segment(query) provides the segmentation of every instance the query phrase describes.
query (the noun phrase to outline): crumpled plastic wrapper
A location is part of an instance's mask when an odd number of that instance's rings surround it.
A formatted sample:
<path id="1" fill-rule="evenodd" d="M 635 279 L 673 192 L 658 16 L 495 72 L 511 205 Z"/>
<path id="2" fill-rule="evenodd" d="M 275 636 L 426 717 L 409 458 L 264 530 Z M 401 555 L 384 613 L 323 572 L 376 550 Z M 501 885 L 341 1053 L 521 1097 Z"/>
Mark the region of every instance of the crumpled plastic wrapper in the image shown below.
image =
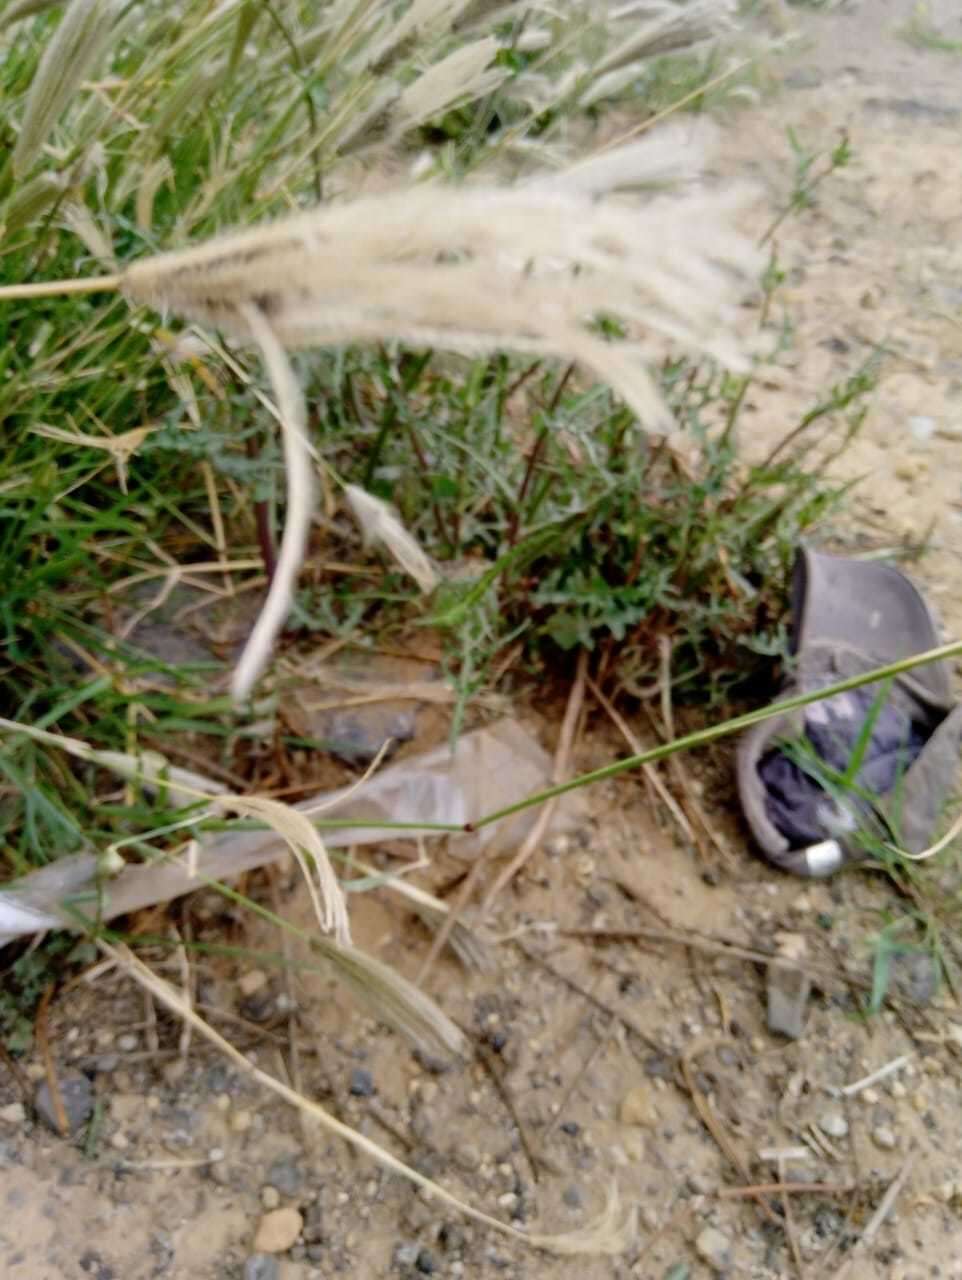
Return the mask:
<path id="1" fill-rule="evenodd" d="M 291 807 L 313 813 L 326 824 L 340 819 L 370 821 L 370 827 L 321 827 L 322 838 L 330 848 L 374 844 L 387 840 L 443 835 L 429 829 L 400 832 L 377 826 L 378 822 L 468 824 L 551 785 L 552 760 L 530 733 L 512 718 L 461 736 L 453 750 L 448 744 L 387 767 L 359 787 L 322 795 Z M 100 922 L 174 898 L 202 887 L 205 878 L 226 879 L 286 857 L 286 845 L 272 830 L 200 833 L 195 859 L 189 864 L 183 856 L 145 864 L 130 864 L 110 879 L 99 874 L 97 856 L 85 854 L 66 857 L 0 889 L 0 944 L 45 929 L 78 926 L 69 909 Z M 507 852 L 519 845 L 533 826 L 538 810 L 534 807 L 473 832 L 448 836 L 462 857 Z M 553 833 L 570 827 L 576 820 L 581 801 L 572 794 L 558 802 L 550 828 Z"/>

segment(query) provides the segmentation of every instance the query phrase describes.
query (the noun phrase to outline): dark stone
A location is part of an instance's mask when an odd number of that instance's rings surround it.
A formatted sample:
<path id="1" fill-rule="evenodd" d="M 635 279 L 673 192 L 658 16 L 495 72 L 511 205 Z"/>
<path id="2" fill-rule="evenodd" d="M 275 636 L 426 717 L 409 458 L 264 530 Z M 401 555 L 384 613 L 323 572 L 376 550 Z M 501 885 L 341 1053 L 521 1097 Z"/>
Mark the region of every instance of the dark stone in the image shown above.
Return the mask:
<path id="1" fill-rule="evenodd" d="M 824 78 L 822 73 L 817 68 L 809 67 L 799 67 L 786 74 L 783 81 L 785 87 L 791 89 L 811 89 L 820 87 L 823 83 Z"/>
<path id="2" fill-rule="evenodd" d="M 438 1240 L 441 1246 L 446 1252 L 453 1253 L 459 1252 L 463 1249 L 466 1239 L 464 1229 L 458 1222 L 447 1222 L 442 1225 L 438 1235 Z"/>
<path id="3" fill-rule="evenodd" d="M 276 1258 L 268 1254 L 252 1254 L 245 1260 L 243 1271 L 243 1280 L 280 1280 L 280 1264 Z"/>
<path id="4" fill-rule="evenodd" d="M 96 1280 L 115 1280 L 115 1274 L 112 1267 L 105 1263 L 99 1254 L 90 1249 L 80 1257 L 79 1264 L 82 1271 Z"/>
<path id="5" fill-rule="evenodd" d="M 675 1075 L 675 1067 L 674 1060 L 667 1055 L 656 1053 L 645 1058 L 644 1069 L 646 1075 L 651 1078 L 658 1078 L 673 1082 Z"/>
<path id="6" fill-rule="evenodd" d="M 303 1211 L 304 1226 L 301 1235 L 307 1244 L 321 1244 L 325 1239 L 322 1208 L 318 1202 L 314 1202 L 306 1207 Z"/>
<path id="7" fill-rule="evenodd" d="M 767 985 L 767 1024 L 770 1032 L 783 1035 L 790 1039 L 799 1039 L 804 1032 L 809 997 L 811 992 L 811 981 L 804 972 L 772 963 L 768 968 Z"/>
<path id="8" fill-rule="evenodd" d="M 430 1275 L 435 1273 L 436 1265 L 433 1256 L 428 1249 L 421 1248 L 417 1255 L 415 1263 L 416 1269 L 422 1274 Z"/>
<path id="9" fill-rule="evenodd" d="M 414 1059 L 422 1069 L 431 1074 L 439 1075 L 447 1072 L 450 1068 L 451 1063 L 447 1060 L 432 1055 L 419 1048 L 415 1048 L 412 1055 Z"/>
<path id="10" fill-rule="evenodd" d="M 349 1086 L 349 1091 L 352 1096 L 361 1097 L 370 1097 L 374 1095 L 376 1090 L 373 1078 L 370 1072 L 364 1068 L 356 1067 L 351 1072 Z"/>
<path id="11" fill-rule="evenodd" d="M 575 1137 L 579 1135 L 581 1130 L 579 1124 L 574 1121 L 564 1121 L 559 1126 L 562 1132 L 569 1136 Z"/>
<path id="12" fill-rule="evenodd" d="M 268 1172 L 266 1182 L 282 1194 L 291 1197 L 295 1196 L 301 1188 L 303 1183 L 303 1175 L 296 1162 L 295 1157 L 284 1157 L 273 1162 Z"/>
<path id="13" fill-rule="evenodd" d="M 241 1002 L 240 1009 L 242 1016 L 255 1023 L 263 1023 L 268 1021 L 273 1015 L 275 1011 L 274 993 L 268 988 L 255 993 Z"/>
<path id="14" fill-rule="evenodd" d="M 86 1122 L 94 1110 L 94 1097 L 91 1082 L 86 1076 L 78 1072 L 66 1072 L 59 1077 L 59 1087 L 70 1135 L 76 1133 Z M 34 1104 L 38 1117 L 50 1130 L 59 1135 L 60 1131 L 48 1084 L 45 1080 L 38 1086 Z"/>
<path id="15" fill-rule="evenodd" d="M 892 967 L 893 981 L 900 994 L 919 1005 L 928 1005 L 937 992 L 939 985 L 939 971 L 937 962 L 931 954 L 921 951 L 896 952 L 892 957 Z"/>

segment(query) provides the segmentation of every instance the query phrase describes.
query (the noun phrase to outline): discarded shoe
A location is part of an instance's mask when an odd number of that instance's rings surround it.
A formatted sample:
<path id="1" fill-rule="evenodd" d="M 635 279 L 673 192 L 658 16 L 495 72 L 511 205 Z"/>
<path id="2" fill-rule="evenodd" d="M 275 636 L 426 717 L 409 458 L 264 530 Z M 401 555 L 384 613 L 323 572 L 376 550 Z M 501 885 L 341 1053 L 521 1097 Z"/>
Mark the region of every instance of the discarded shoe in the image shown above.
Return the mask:
<path id="1" fill-rule="evenodd" d="M 939 817 L 958 782 L 962 731 L 962 707 L 952 695 L 950 666 L 943 661 L 917 668 L 888 682 L 873 683 L 761 722 L 742 737 L 737 750 L 737 779 L 740 801 L 750 829 L 766 859 L 783 869 L 807 876 L 827 876 L 845 864 L 869 858 L 881 841 L 915 853 L 930 845 Z M 894 566 L 824 555 L 803 547 L 795 558 L 793 604 L 795 670 L 784 695 L 804 694 L 937 646 L 939 642 L 932 614 L 916 587 Z"/>

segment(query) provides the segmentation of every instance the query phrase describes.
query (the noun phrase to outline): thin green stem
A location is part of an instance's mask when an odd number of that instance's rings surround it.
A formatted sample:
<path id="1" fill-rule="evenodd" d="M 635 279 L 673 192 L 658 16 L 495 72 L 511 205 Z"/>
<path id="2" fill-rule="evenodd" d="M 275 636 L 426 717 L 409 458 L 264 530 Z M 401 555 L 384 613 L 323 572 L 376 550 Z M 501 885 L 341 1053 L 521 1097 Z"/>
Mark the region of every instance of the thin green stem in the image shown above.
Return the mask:
<path id="1" fill-rule="evenodd" d="M 774 717 L 877 681 L 897 676 L 926 664 L 962 655 L 962 641 L 955 641 L 921 654 L 894 662 L 857 676 L 851 677 L 814 692 L 798 695 L 706 728 L 584 774 L 576 778 L 541 791 L 523 800 L 495 811 L 466 826 L 467 830 L 474 831 L 576 789 L 661 760 L 684 750 L 705 745 Z"/>

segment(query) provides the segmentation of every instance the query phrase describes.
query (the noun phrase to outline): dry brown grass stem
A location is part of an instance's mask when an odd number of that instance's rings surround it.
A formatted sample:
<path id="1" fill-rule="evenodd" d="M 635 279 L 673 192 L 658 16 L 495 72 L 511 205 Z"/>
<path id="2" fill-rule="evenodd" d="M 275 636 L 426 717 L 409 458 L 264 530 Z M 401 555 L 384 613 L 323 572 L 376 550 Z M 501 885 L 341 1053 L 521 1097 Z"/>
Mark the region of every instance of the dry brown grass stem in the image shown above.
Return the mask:
<path id="1" fill-rule="evenodd" d="M 383 1167 L 412 1183 L 459 1213 L 493 1230 L 547 1252 L 560 1255 L 594 1254 L 619 1254 L 629 1247 L 636 1233 L 634 1212 L 623 1211 L 614 1188 L 610 1192 L 606 1208 L 597 1221 L 581 1230 L 561 1235 L 535 1234 L 503 1223 L 462 1200 L 431 1179 L 412 1168 L 364 1135 L 338 1120 L 318 1104 L 253 1063 L 200 1016 L 174 987 L 148 967 L 129 948 L 97 939 L 100 949 L 161 1004 L 179 1018 L 190 1021 L 195 1031 L 259 1084 Z"/>

